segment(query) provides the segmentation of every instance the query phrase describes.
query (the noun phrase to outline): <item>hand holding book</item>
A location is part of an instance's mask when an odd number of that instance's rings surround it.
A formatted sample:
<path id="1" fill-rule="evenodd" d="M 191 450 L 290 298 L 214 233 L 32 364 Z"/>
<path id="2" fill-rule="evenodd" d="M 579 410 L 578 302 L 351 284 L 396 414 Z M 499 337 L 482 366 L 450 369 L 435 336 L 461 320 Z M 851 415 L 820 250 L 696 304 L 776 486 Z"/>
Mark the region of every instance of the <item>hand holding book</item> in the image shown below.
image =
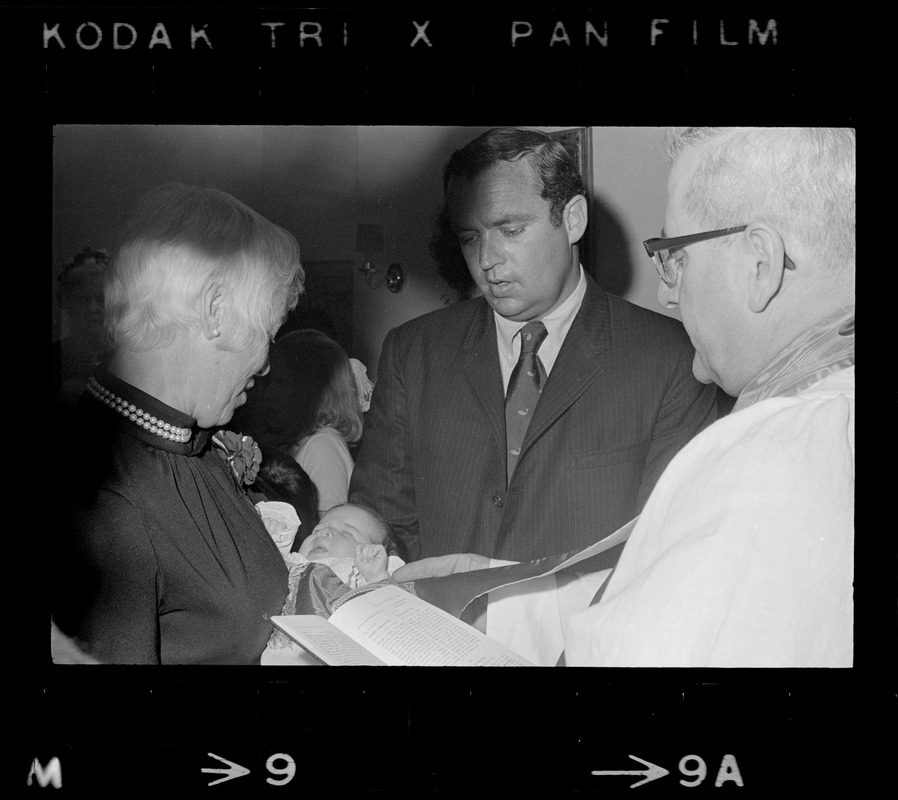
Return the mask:
<path id="1" fill-rule="evenodd" d="M 490 567 L 490 559 L 474 554 L 455 554 L 416 561 L 394 572 L 393 581 L 405 583 L 410 592 L 392 584 L 363 587 L 339 598 L 329 619 L 294 616 L 271 617 L 274 625 L 324 664 L 377 663 L 399 665 L 451 665 L 484 666 L 529 665 L 528 661 L 459 619 L 475 600 L 501 588 L 507 589 L 514 584 L 561 573 L 607 571 L 613 567 L 634 525 L 634 520 L 611 535 L 582 550 L 521 563 Z M 358 645 L 374 655 L 374 662 L 357 650 Z M 340 631 L 350 640 L 342 642 Z"/>

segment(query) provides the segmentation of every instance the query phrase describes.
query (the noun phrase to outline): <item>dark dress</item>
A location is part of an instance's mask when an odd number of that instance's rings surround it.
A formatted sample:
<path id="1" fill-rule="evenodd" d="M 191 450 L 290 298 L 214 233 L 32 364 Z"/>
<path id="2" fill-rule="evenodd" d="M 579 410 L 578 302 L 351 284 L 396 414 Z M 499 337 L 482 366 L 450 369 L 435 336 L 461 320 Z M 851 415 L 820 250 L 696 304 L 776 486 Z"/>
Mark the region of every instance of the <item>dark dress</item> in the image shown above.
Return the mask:
<path id="1" fill-rule="evenodd" d="M 280 613 L 286 597 L 288 570 L 251 501 L 236 484 L 230 470 L 211 443 L 210 431 L 194 430 L 194 437 L 186 444 L 173 443 L 147 431 L 86 394 L 81 399 L 66 440 L 68 453 L 77 453 L 77 468 L 67 480 L 57 547 L 53 550 L 54 570 L 52 613 L 57 626 L 103 663 L 258 664 L 272 628 L 263 615 Z M 180 427 L 193 427 L 194 420 L 105 373 L 97 376 L 101 385 L 151 414 Z"/>

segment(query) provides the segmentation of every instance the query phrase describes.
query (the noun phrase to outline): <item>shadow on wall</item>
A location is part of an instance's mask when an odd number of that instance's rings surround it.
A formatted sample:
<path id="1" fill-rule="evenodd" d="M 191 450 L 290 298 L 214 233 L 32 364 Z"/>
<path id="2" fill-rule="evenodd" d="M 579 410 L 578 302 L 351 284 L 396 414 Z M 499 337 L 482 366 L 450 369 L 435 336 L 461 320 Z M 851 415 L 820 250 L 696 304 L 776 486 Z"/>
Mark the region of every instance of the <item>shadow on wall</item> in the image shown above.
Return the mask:
<path id="1" fill-rule="evenodd" d="M 376 364 L 383 338 L 391 327 L 439 307 L 451 290 L 438 274 L 428 248 L 433 220 L 442 203 L 442 167 L 452 152 L 482 132 L 484 128 L 423 126 L 356 126 L 62 125 L 54 127 L 53 198 L 53 227 L 54 277 L 64 259 L 89 243 L 114 249 L 122 228 L 140 197 L 152 187 L 171 180 L 224 189 L 298 237 L 304 262 L 335 272 L 351 286 L 351 321 L 343 337 L 351 353 L 370 365 Z M 396 261 L 406 270 L 407 283 L 399 295 L 367 287 L 358 271 L 362 255 L 355 250 L 358 222 L 383 225 L 386 248 L 375 265 L 379 270 Z M 311 298 L 315 283 L 311 279 L 304 324 L 322 327 Z M 83 202 L 84 185 L 91 185 L 91 203 Z"/>
<path id="2" fill-rule="evenodd" d="M 391 328 L 457 300 L 458 296 L 434 260 L 430 245 L 435 224 L 443 205 L 442 172 L 453 151 L 465 145 L 486 129 L 467 127 L 376 126 L 360 130 L 358 222 L 383 225 L 384 251 L 373 260 L 373 266 L 380 270 L 379 279 L 389 264 L 394 262 L 402 265 L 407 279 L 401 292 L 393 295 L 384 288 L 371 289 L 356 271 L 353 317 L 354 353 L 375 376 L 383 340 Z"/>
<path id="3" fill-rule="evenodd" d="M 390 328 L 457 300 L 457 289 L 438 268 L 429 247 L 434 221 L 442 206 L 442 170 L 451 153 L 483 132 L 486 127 L 392 126 L 139 126 L 56 126 L 54 146 L 54 264 L 89 242 L 112 248 L 123 223 L 141 194 L 168 179 L 216 187 L 232 193 L 263 215 L 297 235 L 305 263 L 336 274 L 351 299 L 346 320 L 335 337 L 374 373 L 383 340 Z M 620 217 L 603 201 L 592 197 L 583 262 L 600 285 L 613 294 L 626 295 L 636 284 L 631 252 Z M 362 257 L 355 249 L 358 222 L 383 225 L 386 248 L 374 265 L 382 270 L 391 262 L 402 264 L 408 282 L 399 295 L 367 287 L 358 271 Z M 309 293 L 299 314 L 303 327 L 323 327 L 313 295 L 317 290 L 310 274 Z M 83 203 L 83 187 L 88 181 L 92 188 L 92 202 Z"/>
<path id="4" fill-rule="evenodd" d="M 633 265 L 630 253 L 630 244 L 627 240 L 623 226 L 616 214 L 600 200 L 592 198 L 590 205 L 590 217 L 589 226 L 591 233 L 589 245 L 591 249 L 589 261 L 591 275 L 605 291 L 618 296 L 624 296 L 631 288 L 633 281 Z"/>

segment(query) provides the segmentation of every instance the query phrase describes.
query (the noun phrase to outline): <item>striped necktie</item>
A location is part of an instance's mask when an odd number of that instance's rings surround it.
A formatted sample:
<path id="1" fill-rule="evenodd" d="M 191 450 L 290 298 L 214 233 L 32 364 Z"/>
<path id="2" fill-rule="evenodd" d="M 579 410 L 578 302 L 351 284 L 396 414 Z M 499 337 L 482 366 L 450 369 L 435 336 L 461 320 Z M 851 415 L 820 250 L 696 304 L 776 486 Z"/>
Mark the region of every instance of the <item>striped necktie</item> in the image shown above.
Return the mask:
<path id="1" fill-rule="evenodd" d="M 527 428 L 534 411 L 546 378 L 545 370 L 538 356 L 537 351 L 547 335 L 547 331 L 543 322 L 530 322 L 521 329 L 521 349 L 519 359 L 511 375 L 506 396 L 507 477 L 510 484 Z"/>

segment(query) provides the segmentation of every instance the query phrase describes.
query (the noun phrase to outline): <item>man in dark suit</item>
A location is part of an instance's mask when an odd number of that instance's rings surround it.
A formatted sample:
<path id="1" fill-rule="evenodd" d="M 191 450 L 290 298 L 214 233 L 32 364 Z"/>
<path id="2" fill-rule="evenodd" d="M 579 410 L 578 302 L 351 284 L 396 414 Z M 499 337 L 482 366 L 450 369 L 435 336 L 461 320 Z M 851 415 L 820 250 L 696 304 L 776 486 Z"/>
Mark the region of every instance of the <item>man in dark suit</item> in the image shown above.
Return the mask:
<path id="1" fill-rule="evenodd" d="M 574 253 L 587 225 L 587 203 L 578 169 L 562 146 L 541 132 L 503 127 L 489 131 L 452 155 L 443 174 L 447 217 L 481 296 L 420 317 L 392 330 L 385 339 L 364 438 L 350 485 L 350 500 L 374 506 L 393 525 L 407 561 L 440 554 L 471 552 L 509 560 L 525 560 L 589 545 L 636 516 L 668 462 L 699 430 L 714 420 L 716 388 L 698 383 L 692 375 L 693 349 L 681 323 L 605 293 L 581 268 Z"/>

